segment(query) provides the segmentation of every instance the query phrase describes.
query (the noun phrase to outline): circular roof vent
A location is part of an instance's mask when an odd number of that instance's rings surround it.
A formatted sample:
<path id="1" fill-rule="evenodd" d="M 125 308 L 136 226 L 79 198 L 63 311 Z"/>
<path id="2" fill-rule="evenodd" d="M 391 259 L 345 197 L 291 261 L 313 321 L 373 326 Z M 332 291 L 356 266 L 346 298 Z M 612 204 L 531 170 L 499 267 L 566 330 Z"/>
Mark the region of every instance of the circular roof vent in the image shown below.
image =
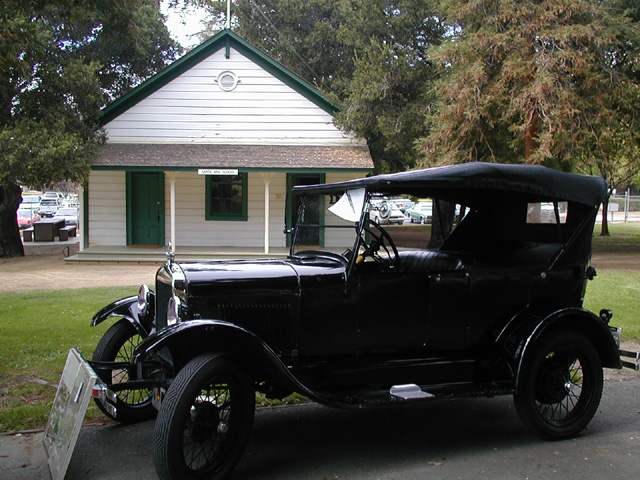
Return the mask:
<path id="1" fill-rule="evenodd" d="M 235 89 L 240 80 L 238 78 L 236 74 L 230 71 L 225 71 L 220 73 L 215 80 L 221 90 L 226 91 L 231 91 Z"/>

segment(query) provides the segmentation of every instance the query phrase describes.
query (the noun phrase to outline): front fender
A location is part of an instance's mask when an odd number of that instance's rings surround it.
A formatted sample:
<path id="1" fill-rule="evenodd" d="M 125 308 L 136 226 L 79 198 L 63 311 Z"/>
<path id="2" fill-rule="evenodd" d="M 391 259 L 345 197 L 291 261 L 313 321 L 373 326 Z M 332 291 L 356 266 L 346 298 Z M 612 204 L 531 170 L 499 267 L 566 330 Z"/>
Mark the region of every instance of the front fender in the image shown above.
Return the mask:
<path id="1" fill-rule="evenodd" d="M 277 354 L 271 348 L 252 332 L 234 324 L 219 320 L 200 319 L 177 324 L 165 329 L 146 339 L 134 350 L 133 362 L 139 365 L 151 360 L 156 356 L 171 360 L 172 377 L 189 361 L 198 355 L 211 352 L 231 354 L 247 371 L 254 374 L 257 379 L 266 375 L 283 386 L 326 405 L 345 406 L 343 401 L 310 389 L 293 376 Z M 171 355 L 165 355 L 164 348 L 169 351 Z"/>
<path id="2" fill-rule="evenodd" d="M 116 301 L 106 306 L 94 315 L 91 321 L 91 326 L 95 326 L 101 323 L 111 317 L 120 317 L 129 321 L 136 329 L 140 335 L 144 338 L 148 337 L 150 333 L 153 319 L 149 318 L 140 319 L 138 312 L 138 296 L 130 296 Z"/>
<path id="3" fill-rule="evenodd" d="M 621 368 L 620 358 L 617 346 L 607 324 L 601 319 L 590 311 L 579 308 L 569 308 L 556 311 L 543 317 L 539 316 L 532 312 L 523 312 L 519 315 L 525 318 L 514 319 L 509 325 L 518 325 L 507 332 L 503 332 L 500 342 L 510 355 L 510 362 L 515 372 L 515 388 L 517 393 L 519 387 L 521 375 L 526 360 L 540 338 L 548 332 L 561 329 L 568 329 L 585 335 L 593 344 L 599 353 L 604 367 L 613 368 Z"/>

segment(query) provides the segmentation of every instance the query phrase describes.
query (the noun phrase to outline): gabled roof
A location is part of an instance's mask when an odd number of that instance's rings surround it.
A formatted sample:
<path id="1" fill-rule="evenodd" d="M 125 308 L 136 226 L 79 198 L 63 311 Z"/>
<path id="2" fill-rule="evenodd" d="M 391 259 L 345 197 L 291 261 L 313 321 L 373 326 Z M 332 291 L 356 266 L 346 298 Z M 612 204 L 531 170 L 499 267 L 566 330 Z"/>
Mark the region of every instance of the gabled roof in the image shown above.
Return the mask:
<path id="1" fill-rule="evenodd" d="M 231 31 L 226 29 L 193 49 L 160 72 L 145 81 L 123 96 L 106 106 L 102 111 L 102 124 L 104 125 L 115 118 L 217 51 L 224 48 L 228 57 L 231 48 L 236 50 L 328 113 L 334 114 L 339 108 L 327 100 L 320 91 L 276 61 L 272 59 Z"/>

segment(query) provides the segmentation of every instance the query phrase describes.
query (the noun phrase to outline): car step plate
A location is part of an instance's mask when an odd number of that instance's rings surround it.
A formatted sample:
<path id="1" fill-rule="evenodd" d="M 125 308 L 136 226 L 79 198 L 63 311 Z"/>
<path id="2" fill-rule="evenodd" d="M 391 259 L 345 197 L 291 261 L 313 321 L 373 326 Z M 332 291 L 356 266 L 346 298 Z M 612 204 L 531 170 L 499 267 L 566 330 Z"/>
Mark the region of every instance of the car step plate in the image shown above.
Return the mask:
<path id="1" fill-rule="evenodd" d="M 395 397 L 401 398 L 405 400 L 423 399 L 436 397 L 432 394 L 421 390 L 419 386 L 414 384 L 407 384 L 403 385 L 396 385 L 390 388 L 390 394 Z"/>

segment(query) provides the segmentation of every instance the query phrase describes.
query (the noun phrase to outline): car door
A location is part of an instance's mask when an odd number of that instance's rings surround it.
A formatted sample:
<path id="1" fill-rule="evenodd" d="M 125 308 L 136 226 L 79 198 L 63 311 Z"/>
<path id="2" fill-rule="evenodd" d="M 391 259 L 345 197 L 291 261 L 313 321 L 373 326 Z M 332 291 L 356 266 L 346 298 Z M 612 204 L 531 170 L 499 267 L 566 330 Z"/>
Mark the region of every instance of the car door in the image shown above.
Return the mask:
<path id="1" fill-rule="evenodd" d="M 367 269 L 356 269 L 353 290 L 354 303 L 358 309 L 357 340 L 357 349 L 359 357 L 366 357 L 384 355 L 395 355 L 405 357 L 422 356 L 427 338 L 429 307 L 431 296 L 430 281 L 428 273 L 405 273 L 385 271 L 367 271 Z"/>

